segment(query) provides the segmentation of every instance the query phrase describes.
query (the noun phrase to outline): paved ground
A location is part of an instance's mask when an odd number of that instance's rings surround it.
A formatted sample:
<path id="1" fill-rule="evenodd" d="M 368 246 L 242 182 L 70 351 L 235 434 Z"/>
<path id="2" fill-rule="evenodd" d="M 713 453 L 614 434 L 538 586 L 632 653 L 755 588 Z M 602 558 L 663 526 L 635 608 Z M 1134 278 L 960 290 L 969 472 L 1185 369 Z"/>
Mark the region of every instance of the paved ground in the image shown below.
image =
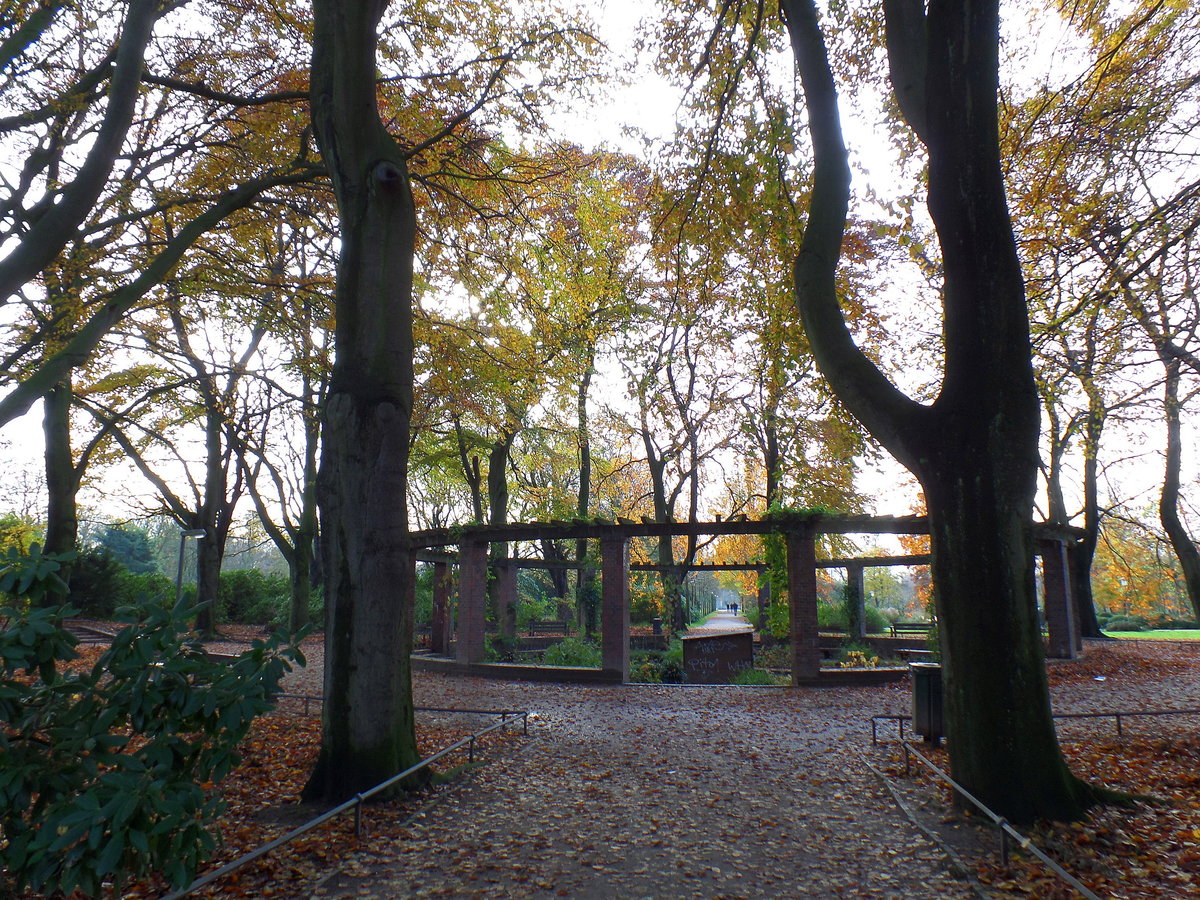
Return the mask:
<path id="1" fill-rule="evenodd" d="M 859 752 L 869 743 L 869 722 L 863 711 L 903 710 L 908 695 L 891 687 L 860 690 L 693 688 L 673 686 L 584 687 L 493 683 L 470 679 L 429 678 L 419 681 L 417 703 L 524 707 L 536 711 L 530 736 L 418 817 L 407 840 L 369 848 L 346 860 L 314 897 L 574 897 L 950 898 L 974 896 L 968 886 L 947 872 L 947 860 L 901 813 Z"/>

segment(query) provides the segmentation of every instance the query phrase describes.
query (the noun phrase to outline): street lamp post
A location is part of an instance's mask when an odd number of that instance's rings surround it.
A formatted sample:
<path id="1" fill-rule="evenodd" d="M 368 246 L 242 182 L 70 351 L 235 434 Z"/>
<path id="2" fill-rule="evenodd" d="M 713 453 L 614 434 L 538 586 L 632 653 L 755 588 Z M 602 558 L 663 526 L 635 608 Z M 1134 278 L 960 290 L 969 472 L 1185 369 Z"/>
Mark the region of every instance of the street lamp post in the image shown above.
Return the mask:
<path id="1" fill-rule="evenodd" d="M 185 549 L 185 545 L 188 538 L 197 538 L 205 536 L 207 533 L 206 528 L 185 530 L 181 531 L 177 571 L 177 587 L 175 603 L 176 607 L 180 606 L 182 601 L 182 582 L 184 563 Z"/>

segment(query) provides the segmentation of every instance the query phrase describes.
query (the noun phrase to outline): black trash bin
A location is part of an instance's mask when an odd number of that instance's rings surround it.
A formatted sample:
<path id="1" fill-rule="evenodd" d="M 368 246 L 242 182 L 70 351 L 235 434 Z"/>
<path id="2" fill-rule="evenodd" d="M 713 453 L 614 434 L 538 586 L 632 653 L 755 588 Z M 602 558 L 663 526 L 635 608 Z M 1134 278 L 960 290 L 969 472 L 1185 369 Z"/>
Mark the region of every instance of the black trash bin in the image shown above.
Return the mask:
<path id="1" fill-rule="evenodd" d="M 909 667 L 912 675 L 913 699 L 913 726 L 916 733 L 922 736 L 927 743 L 934 746 L 939 746 L 944 735 L 943 726 L 943 694 L 941 665 L 937 663 L 910 663 Z"/>

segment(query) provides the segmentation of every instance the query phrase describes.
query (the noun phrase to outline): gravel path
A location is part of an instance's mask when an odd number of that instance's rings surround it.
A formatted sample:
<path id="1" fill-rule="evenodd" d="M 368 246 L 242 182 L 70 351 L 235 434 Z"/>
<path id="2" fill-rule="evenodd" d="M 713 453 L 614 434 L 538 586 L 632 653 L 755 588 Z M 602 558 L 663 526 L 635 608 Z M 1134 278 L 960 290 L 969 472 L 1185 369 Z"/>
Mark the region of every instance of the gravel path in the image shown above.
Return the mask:
<path id="1" fill-rule="evenodd" d="M 904 779 L 892 784 L 907 807 L 902 811 L 876 771 L 895 762 L 895 747 L 871 750 L 870 715 L 907 713 L 910 693 L 906 684 L 854 689 L 545 685 L 417 675 L 414 691 L 418 705 L 529 709 L 532 713 L 529 738 L 516 740 L 412 820 L 403 839 L 370 838 L 323 881 L 312 897 L 831 898 L 961 898 L 982 896 L 976 885 L 951 873 L 960 871 L 943 849 L 947 844 L 969 862 L 994 850 L 994 836 L 950 813 L 938 795 Z M 1090 647 L 1085 661 L 1050 664 L 1053 704 L 1057 712 L 1197 707 L 1200 703 L 1200 647 L 1141 648 L 1103 644 Z M 320 693 L 321 647 L 313 645 L 308 669 L 291 675 L 287 690 Z M 1069 733 L 1112 736 L 1112 721 L 1062 723 Z M 1136 729 L 1177 728 L 1182 720 L 1142 720 Z M 1170 659 L 1145 671 L 1145 659 Z"/>
<path id="2" fill-rule="evenodd" d="M 346 861 L 315 897 L 666 897 L 950 898 L 975 896 L 968 886 L 946 872 L 946 858 L 900 812 L 859 751 L 869 740 L 869 711 L 902 710 L 906 696 L 889 687 L 860 690 L 693 688 L 670 686 L 587 687 L 494 683 L 472 679 L 420 678 L 417 687 L 417 704 L 521 707 L 535 711 L 529 739 L 476 773 L 469 783 L 414 819 L 409 839 L 386 846 L 372 846 Z"/>

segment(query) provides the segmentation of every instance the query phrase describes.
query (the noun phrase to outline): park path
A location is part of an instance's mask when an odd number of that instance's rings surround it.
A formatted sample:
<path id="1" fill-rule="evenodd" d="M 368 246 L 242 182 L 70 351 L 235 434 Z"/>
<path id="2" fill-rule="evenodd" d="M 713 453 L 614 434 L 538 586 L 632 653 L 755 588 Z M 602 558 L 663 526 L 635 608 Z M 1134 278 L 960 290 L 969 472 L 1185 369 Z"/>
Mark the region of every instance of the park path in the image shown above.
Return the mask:
<path id="1" fill-rule="evenodd" d="M 744 616 L 727 610 L 717 610 L 703 622 L 688 629 L 688 634 L 695 635 L 737 633 L 748 631 L 753 631 L 753 626 Z"/>
<path id="2" fill-rule="evenodd" d="M 945 857 L 898 810 L 860 753 L 869 743 L 869 712 L 902 711 L 908 694 L 891 687 L 852 690 L 721 688 L 640 685 L 617 687 L 513 684 L 424 676 L 416 684 L 417 703 L 433 705 L 510 706 L 534 711 L 529 738 L 511 742 L 461 785 L 416 816 L 402 840 L 369 840 L 312 895 L 323 898 L 442 896 L 452 897 L 705 898 L 954 898 L 975 896 L 970 888 L 947 872 Z"/>

